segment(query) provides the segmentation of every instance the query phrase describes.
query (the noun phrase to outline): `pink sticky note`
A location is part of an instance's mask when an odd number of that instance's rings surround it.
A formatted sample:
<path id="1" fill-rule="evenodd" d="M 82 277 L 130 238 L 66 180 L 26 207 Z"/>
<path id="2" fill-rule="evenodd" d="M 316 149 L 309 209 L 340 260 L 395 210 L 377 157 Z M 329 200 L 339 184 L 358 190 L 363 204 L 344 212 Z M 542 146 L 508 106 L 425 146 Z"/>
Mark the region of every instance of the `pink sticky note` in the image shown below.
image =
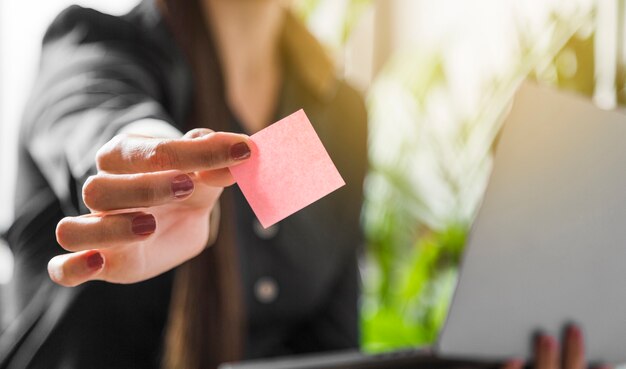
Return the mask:
<path id="1" fill-rule="evenodd" d="M 251 157 L 246 162 L 229 168 L 233 176 L 260 222 L 266 228 L 327 195 L 345 184 L 303 110 L 299 110 L 291 115 L 252 135 Z"/>

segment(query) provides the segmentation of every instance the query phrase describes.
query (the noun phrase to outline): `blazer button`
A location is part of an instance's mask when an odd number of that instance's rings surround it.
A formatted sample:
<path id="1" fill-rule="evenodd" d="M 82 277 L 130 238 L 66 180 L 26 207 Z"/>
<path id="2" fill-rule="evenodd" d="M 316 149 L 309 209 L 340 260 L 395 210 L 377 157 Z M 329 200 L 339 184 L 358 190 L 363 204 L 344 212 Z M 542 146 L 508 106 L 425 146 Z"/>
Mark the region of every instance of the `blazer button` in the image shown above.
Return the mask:
<path id="1" fill-rule="evenodd" d="M 263 227 L 257 219 L 254 219 L 253 224 L 253 230 L 256 236 L 260 238 L 261 239 L 268 240 L 274 238 L 277 234 L 279 230 L 279 226 L 278 223 L 275 224 L 267 228 L 268 229 L 264 228 Z"/>
<path id="2" fill-rule="evenodd" d="M 270 303 L 276 300 L 279 291 L 277 282 L 273 278 L 269 277 L 263 277 L 258 279 L 254 287 L 255 295 L 258 301 L 262 303 Z"/>

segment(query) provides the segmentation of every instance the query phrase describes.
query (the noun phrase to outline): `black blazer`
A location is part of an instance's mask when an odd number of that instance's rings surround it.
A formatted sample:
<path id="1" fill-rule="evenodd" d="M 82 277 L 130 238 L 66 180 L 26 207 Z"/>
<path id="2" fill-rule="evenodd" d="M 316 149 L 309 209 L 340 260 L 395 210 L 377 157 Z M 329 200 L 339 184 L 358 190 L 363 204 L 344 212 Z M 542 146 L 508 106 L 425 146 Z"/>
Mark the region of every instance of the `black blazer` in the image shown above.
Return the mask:
<path id="1" fill-rule="evenodd" d="M 189 110 L 193 87 L 191 71 L 151 0 L 146 0 L 127 15 L 116 17 L 74 6 L 61 13 L 45 34 L 39 75 L 21 127 L 15 220 L 7 236 L 15 258 L 15 275 L 2 308 L 12 318 L 0 337 L 0 368 L 151 368 L 158 367 L 172 281 L 172 271 L 136 285 L 119 285 L 94 281 L 75 288 L 64 288 L 50 282 L 45 266 L 51 257 L 64 252 L 56 242 L 54 232 L 56 224 L 63 216 L 88 212 L 81 199 L 82 184 L 94 171 L 95 151 L 126 125 L 141 118 L 158 118 L 181 130 Z M 356 255 L 362 239 L 359 224 L 363 180 L 366 169 L 366 114 L 361 96 L 336 77 L 321 48 L 299 23 L 290 18 L 285 57 L 286 70 L 277 117 L 283 117 L 303 107 L 348 185 L 279 223 L 277 227 L 263 234 L 256 226 L 254 215 L 237 189 L 236 219 L 224 220 L 236 222 L 244 293 L 249 327 L 246 354 L 249 358 L 353 347 L 358 346 L 358 278 Z"/>

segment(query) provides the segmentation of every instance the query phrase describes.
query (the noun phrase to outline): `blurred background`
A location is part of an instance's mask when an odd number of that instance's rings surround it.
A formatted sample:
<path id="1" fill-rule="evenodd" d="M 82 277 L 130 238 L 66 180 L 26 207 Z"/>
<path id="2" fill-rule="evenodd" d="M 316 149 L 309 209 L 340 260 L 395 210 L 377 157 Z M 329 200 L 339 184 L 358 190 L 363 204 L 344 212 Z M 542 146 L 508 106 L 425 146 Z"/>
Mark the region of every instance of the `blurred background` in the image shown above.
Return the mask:
<path id="1" fill-rule="evenodd" d="M 367 237 L 366 252 L 361 264 L 364 288 L 361 304 L 362 347 L 369 352 L 433 343 L 443 322 L 457 277 L 457 269 L 468 229 L 481 199 L 490 170 L 493 141 L 517 86 L 526 78 L 586 95 L 604 109 L 618 109 L 626 100 L 626 0 L 293 0 L 288 3 L 302 17 L 335 59 L 340 73 L 362 91 L 367 101 L 370 128 L 369 149 L 371 167 L 366 183 L 366 201 L 362 219 Z M 115 14 L 124 13 L 137 3 L 129 0 L 1 0 L 0 9 L 0 229 L 9 226 L 12 214 L 17 132 L 21 114 L 37 69 L 41 37 L 49 22 L 64 8 L 74 3 Z M 0 287 L 12 278 L 11 255 L 6 246 L 0 243 Z"/>

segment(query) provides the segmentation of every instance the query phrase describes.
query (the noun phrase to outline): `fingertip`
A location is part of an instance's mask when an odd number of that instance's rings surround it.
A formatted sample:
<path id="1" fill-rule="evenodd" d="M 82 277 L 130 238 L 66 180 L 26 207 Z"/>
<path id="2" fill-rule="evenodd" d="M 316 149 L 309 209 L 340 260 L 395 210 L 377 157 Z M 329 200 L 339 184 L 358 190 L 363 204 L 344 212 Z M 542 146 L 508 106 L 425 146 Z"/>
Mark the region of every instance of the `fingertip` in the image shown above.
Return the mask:
<path id="1" fill-rule="evenodd" d="M 111 182 L 116 177 L 105 173 L 98 173 L 100 174 L 90 176 L 84 183 L 82 189 L 82 197 L 84 205 L 93 213 L 94 212 L 112 210 L 108 194 L 109 196 L 108 188 Z"/>
<path id="2" fill-rule="evenodd" d="M 63 263 L 64 255 L 61 255 L 51 258 L 47 266 L 47 270 L 52 281 L 58 284 L 62 285 L 67 286 L 64 282 L 65 278 L 65 275 L 63 267 Z"/>
<path id="3" fill-rule="evenodd" d="M 67 243 L 68 239 L 67 241 L 68 236 L 67 231 L 67 226 L 71 218 L 69 217 L 65 217 L 58 222 L 55 230 L 55 234 L 57 242 L 58 243 L 64 248 Z"/>
<path id="4" fill-rule="evenodd" d="M 92 279 L 100 273 L 104 267 L 104 257 L 98 250 L 90 250 L 82 252 L 60 255 L 53 257 L 49 262 L 47 267 L 49 275 L 52 281 L 60 285 L 68 287 L 73 287 L 79 285 Z"/>
<path id="5" fill-rule="evenodd" d="M 558 350 L 558 344 L 557 340 L 553 337 L 549 335 L 543 334 L 541 334 L 537 336 L 536 341 L 536 347 L 537 349 L 549 352 L 556 351 Z"/>
<path id="6" fill-rule="evenodd" d="M 582 343 L 583 339 L 583 334 L 581 329 L 578 325 L 574 324 L 570 324 L 567 328 L 568 337 L 576 342 Z"/>
<path id="7" fill-rule="evenodd" d="M 559 346 L 558 342 L 554 337 L 550 336 L 544 336 L 542 340 L 543 340 L 542 345 L 549 350 L 552 351 L 556 352 L 558 350 L 558 346 Z"/>

